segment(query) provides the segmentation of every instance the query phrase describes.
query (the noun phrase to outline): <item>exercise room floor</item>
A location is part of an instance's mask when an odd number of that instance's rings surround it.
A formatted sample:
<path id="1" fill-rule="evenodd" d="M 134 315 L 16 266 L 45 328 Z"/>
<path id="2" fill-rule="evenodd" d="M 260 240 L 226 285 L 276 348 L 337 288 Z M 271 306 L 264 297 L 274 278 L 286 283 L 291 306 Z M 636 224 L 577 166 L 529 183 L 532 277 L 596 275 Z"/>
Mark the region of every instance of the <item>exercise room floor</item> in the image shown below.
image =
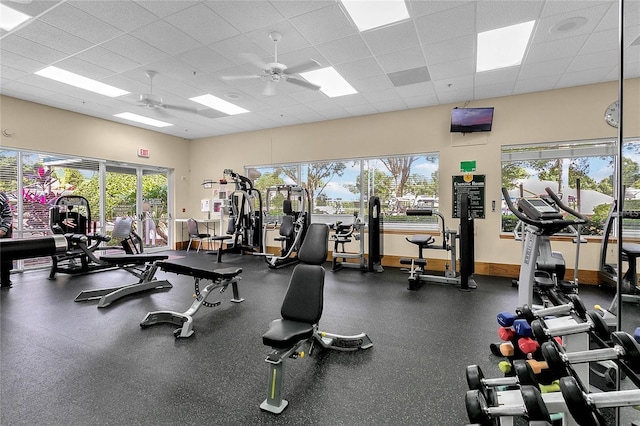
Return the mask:
<path id="1" fill-rule="evenodd" d="M 464 374 L 466 365 L 479 364 L 487 377 L 499 377 L 498 359 L 489 353 L 488 344 L 497 340 L 496 312 L 515 309 L 518 291 L 505 279 L 477 276 L 478 289 L 467 293 L 448 285 L 427 284 L 418 291 L 407 291 L 407 276 L 398 269 L 387 267 L 383 273 L 363 273 L 348 268 L 334 273 L 326 263 L 325 303 L 320 329 L 340 334 L 368 333 L 375 346 L 369 350 L 347 353 L 316 349 L 312 355 L 285 361 L 284 397 L 290 404 L 280 416 L 261 411 L 259 405 L 266 398 L 268 367 L 264 360 L 271 349 L 262 345 L 261 337 L 270 321 L 279 317 L 280 305 L 293 267 L 270 271 L 263 259 L 246 255 L 225 254 L 222 267 L 243 267 L 239 290 L 244 303 L 230 303 L 231 289 L 220 295 L 211 295 L 210 301 L 221 299 L 222 305 L 215 308 L 202 307 L 194 316 L 194 336 L 176 340 L 171 332 L 177 327 L 163 323 L 142 330 L 139 324 L 148 311 L 163 310 L 186 311 L 191 304 L 194 287 L 192 278 L 158 271 L 157 278 L 171 281 L 173 289 L 129 296 L 99 310 L 96 301 L 74 303 L 75 296 L 82 290 L 121 285 L 137 280 L 122 269 L 80 276 L 60 275 L 52 282 L 45 270 L 13 275 L 14 288 L 0 292 L 1 346 L 0 425 L 236 425 L 282 424 L 291 425 L 460 425 L 468 423 L 463 399 L 467 388 Z M 612 296 L 595 287 L 584 286 L 579 293 L 588 307 L 598 303 L 608 307 Z M 214 267 L 215 255 L 170 251 L 184 262 Z"/>

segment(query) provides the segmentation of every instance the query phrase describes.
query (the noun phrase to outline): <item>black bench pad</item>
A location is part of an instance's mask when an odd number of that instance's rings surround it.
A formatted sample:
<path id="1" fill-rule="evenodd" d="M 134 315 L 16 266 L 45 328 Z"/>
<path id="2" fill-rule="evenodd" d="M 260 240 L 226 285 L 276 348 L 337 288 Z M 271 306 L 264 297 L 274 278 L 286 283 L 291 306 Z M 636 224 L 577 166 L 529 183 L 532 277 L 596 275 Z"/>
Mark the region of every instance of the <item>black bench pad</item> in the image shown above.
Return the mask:
<path id="1" fill-rule="evenodd" d="M 632 243 L 623 243 L 622 246 L 622 251 L 625 255 L 633 257 L 640 257 L 640 244 Z"/>
<path id="2" fill-rule="evenodd" d="M 297 343 L 312 336 L 314 331 L 314 326 L 307 323 L 289 320 L 278 319 L 271 322 L 269 326 L 269 330 L 262 336 L 264 345 L 280 349 L 292 347 Z"/>
<path id="3" fill-rule="evenodd" d="M 168 259 L 170 257 L 167 255 L 155 254 L 146 254 L 142 253 L 140 254 L 116 254 L 104 255 L 100 256 L 100 260 L 109 263 L 116 265 L 133 265 L 131 264 L 139 265 Z"/>
<path id="4" fill-rule="evenodd" d="M 162 261 L 155 264 L 164 271 L 184 275 L 188 275 L 197 278 L 214 281 L 221 278 L 224 279 L 232 278 L 242 272 L 242 268 L 228 267 L 230 268 L 221 268 L 213 270 L 201 268 L 193 266 L 189 266 L 171 262 L 166 262 Z"/>
<path id="5" fill-rule="evenodd" d="M 435 240 L 433 236 L 427 235 L 413 235 L 410 239 L 406 239 L 412 243 L 420 246 L 424 246 L 432 244 Z"/>

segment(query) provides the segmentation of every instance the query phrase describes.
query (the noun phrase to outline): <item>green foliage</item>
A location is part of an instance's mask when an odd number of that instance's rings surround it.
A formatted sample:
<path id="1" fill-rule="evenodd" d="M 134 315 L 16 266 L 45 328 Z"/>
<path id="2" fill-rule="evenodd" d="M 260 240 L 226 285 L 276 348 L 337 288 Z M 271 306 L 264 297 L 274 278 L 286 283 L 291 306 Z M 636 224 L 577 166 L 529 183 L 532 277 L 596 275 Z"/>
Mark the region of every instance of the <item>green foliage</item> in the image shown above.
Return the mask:
<path id="1" fill-rule="evenodd" d="M 520 180 L 529 178 L 530 176 L 520 162 L 502 162 L 502 187 L 509 189 L 515 188 L 517 185 L 517 181 Z"/>

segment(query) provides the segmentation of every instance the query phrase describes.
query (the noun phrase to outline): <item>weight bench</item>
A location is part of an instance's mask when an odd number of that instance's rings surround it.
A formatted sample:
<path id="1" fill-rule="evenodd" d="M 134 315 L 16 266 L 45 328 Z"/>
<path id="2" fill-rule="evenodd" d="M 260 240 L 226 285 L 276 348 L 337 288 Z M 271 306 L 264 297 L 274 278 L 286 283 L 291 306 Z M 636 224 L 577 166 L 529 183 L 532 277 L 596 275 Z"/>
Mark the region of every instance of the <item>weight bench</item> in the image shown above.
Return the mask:
<path id="1" fill-rule="evenodd" d="M 269 377 L 267 391 L 267 397 L 259 408 L 277 414 L 282 412 L 289 403 L 281 397 L 284 375 L 284 359 L 303 357 L 305 353 L 299 349 L 308 345 L 308 354 L 312 353 L 315 341 L 325 348 L 343 351 L 354 351 L 360 349 L 367 349 L 373 346 L 371 339 L 364 333 L 352 336 L 344 336 L 318 331 L 318 325 L 323 309 L 323 294 L 325 271 L 322 265 L 327 259 L 329 229 L 327 225 L 316 223 L 310 225 L 298 254 L 301 263 L 294 268 L 281 309 L 282 318 L 271 322 L 268 330 L 262 337 L 264 345 L 272 347 L 272 351 L 265 360 L 269 365 Z"/>
<path id="2" fill-rule="evenodd" d="M 213 270 L 189 266 L 171 262 L 161 261 L 156 263 L 156 266 L 166 272 L 170 272 L 182 275 L 188 275 L 194 277 L 194 285 L 196 298 L 189 309 L 183 313 L 171 311 L 161 311 L 149 312 L 140 324 L 142 328 L 161 323 L 167 323 L 181 326 L 173 332 L 176 339 L 190 337 L 194 333 L 192 316 L 198 311 L 201 306 L 212 307 L 220 306 L 221 301 L 212 302 L 207 302 L 206 300 L 214 289 L 220 288 L 220 293 L 224 292 L 231 283 L 234 297 L 230 301 L 238 304 L 244 300 L 239 295 L 237 284 L 241 277 L 242 268 L 233 268 L 235 267 L 217 269 Z M 212 282 L 201 290 L 199 283 L 202 279 L 211 281 Z"/>
<path id="3" fill-rule="evenodd" d="M 125 296 L 149 290 L 173 288 L 167 280 L 155 280 L 155 274 L 158 268 L 157 262 L 168 259 L 169 255 L 149 254 L 113 254 L 111 255 L 103 255 L 99 257 L 100 262 L 106 266 L 122 268 L 138 278 L 140 280 L 136 283 L 123 286 L 100 289 L 83 291 L 73 300 L 77 302 L 99 299 L 98 308 L 106 307 L 115 301 Z"/>

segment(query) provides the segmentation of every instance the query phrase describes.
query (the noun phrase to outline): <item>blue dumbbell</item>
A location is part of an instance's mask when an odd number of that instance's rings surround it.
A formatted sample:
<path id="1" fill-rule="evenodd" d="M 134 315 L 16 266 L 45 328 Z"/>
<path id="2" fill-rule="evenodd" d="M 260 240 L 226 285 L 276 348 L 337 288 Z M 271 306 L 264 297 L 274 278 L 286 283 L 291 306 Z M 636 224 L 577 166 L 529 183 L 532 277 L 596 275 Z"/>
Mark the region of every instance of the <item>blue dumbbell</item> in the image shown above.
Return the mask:
<path id="1" fill-rule="evenodd" d="M 526 337 L 533 337 L 533 332 L 529 323 L 526 319 L 517 319 L 513 321 L 513 327 L 516 333 L 521 336 Z"/>
<path id="2" fill-rule="evenodd" d="M 636 342 L 640 343 L 640 327 L 637 327 L 635 330 L 634 334 L 634 338 L 636 341 Z"/>
<path id="3" fill-rule="evenodd" d="M 497 321 L 501 327 L 511 327 L 514 323 L 514 321 L 518 318 L 517 314 L 511 312 L 503 311 L 505 312 L 500 312 L 497 316 Z"/>

